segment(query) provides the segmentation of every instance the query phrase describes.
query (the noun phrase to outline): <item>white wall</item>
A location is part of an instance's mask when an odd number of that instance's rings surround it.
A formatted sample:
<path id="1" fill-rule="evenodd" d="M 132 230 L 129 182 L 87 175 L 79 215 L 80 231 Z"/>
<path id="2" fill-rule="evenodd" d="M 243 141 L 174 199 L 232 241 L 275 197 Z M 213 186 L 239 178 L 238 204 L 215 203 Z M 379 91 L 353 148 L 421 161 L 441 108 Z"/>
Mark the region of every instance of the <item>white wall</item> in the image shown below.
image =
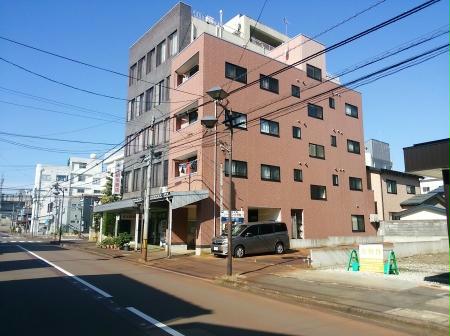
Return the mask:
<path id="1" fill-rule="evenodd" d="M 420 185 L 421 193 L 424 194 L 425 194 L 441 186 L 443 186 L 443 180 L 438 179 L 429 177 L 426 177 L 426 178 L 420 181 Z M 429 188 L 428 192 L 424 190 L 424 188 Z"/>
<path id="2" fill-rule="evenodd" d="M 441 220 L 446 220 L 446 217 L 444 213 L 444 215 L 433 212 L 431 211 L 424 210 L 405 216 L 401 217 L 401 220 L 432 220 L 436 219 Z"/>

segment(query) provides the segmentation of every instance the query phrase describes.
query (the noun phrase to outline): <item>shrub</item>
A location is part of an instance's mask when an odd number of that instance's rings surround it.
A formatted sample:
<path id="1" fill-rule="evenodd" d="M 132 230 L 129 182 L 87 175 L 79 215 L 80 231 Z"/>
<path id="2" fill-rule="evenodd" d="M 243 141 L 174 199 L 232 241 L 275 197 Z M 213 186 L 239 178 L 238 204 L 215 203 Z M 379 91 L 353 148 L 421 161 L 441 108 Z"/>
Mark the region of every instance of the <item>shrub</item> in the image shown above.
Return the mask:
<path id="1" fill-rule="evenodd" d="M 122 233 L 120 233 L 115 239 L 114 244 L 119 245 L 117 246 L 122 247 L 127 244 L 132 240 L 132 236 L 128 233 L 124 232 Z"/>

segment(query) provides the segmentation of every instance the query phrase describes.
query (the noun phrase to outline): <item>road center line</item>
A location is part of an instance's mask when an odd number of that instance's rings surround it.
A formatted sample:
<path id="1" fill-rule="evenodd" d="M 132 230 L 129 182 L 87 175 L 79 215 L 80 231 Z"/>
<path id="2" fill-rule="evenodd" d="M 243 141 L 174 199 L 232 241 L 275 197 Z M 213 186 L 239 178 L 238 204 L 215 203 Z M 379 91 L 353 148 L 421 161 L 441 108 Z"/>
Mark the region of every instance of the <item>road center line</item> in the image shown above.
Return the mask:
<path id="1" fill-rule="evenodd" d="M 106 298 L 110 298 L 113 296 L 91 284 L 77 276 L 67 271 L 53 263 L 38 255 L 30 251 L 19 245 L 16 245 L 16 246 L 44 262 L 53 267 L 64 274 L 70 277 L 96 292 Z"/>
<path id="2" fill-rule="evenodd" d="M 169 334 L 173 336 L 184 336 L 184 335 L 173 329 L 161 322 L 149 316 L 137 309 L 133 307 L 127 307 L 126 309 L 131 312 L 150 323 L 159 328 L 163 330 Z"/>

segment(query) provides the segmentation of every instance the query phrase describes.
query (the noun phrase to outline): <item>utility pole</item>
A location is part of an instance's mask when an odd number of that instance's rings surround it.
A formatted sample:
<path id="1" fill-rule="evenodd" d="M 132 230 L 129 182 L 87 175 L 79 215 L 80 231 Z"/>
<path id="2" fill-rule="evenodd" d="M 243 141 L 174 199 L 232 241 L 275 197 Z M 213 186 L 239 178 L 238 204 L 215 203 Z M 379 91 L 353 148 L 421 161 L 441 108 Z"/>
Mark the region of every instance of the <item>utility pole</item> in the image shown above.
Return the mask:
<path id="1" fill-rule="evenodd" d="M 149 224 L 150 218 L 150 202 L 152 178 L 152 174 L 154 151 L 154 123 L 155 119 L 153 116 L 150 127 L 152 136 L 152 144 L 148 147 L 150 147 L 147 170 L 146 192 L 144 202 L 144 225 L 142 234 L 142 238 L 143 248 L 141 246 L 141 252 L 145 253 L 144 254 L 144 260 L 147 261 L 148 251 L 148 240 L 147 242 Z"/>

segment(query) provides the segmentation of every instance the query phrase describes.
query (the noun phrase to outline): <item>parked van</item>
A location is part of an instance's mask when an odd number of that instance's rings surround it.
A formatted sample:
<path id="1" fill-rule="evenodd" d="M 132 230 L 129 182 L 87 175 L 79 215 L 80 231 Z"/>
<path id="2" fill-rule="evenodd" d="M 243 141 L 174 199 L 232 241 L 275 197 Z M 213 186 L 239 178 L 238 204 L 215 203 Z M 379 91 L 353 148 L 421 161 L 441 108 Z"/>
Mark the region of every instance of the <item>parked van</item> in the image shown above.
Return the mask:
<path id="1" fill-rule="evenodd" d="M 232 239 L 233 257 L 241 258 L 249 254 L 254 254 L 270 252 L 274 252 L 278 254 L 284 253 L 289 247 L 289 238 L 286 224 L 281 222 L 252 222 L 250 223 L 232 225 Z M 213 238 L 211 248 L 212 255 L 228 255 L 228 240 L 225 232 L 222 236 Z"/>

